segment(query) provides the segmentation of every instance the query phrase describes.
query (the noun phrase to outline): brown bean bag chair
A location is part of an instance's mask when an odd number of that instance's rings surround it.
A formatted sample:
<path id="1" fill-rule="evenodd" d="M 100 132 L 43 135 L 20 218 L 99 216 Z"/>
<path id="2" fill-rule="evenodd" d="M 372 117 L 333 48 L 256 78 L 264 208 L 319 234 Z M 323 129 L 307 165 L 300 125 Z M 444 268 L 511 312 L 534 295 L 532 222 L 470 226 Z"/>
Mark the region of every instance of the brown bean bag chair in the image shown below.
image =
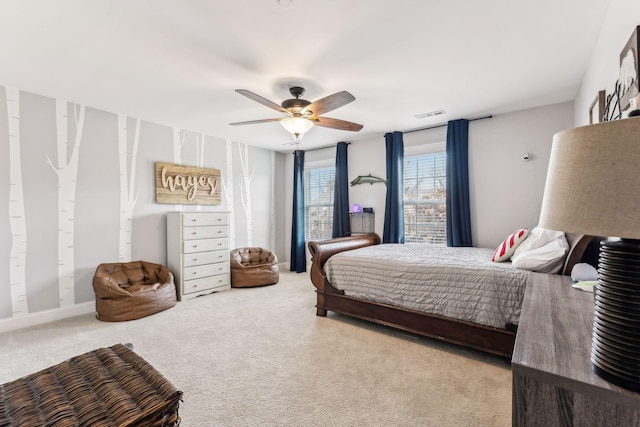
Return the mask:
<path id="1" fill-rule="evenodd" d="M 93 286 L 96 297 L 96 303 L 97 319 L 105 321 L 121 321 L 137 319 L 154 314 L 172 307 L 176 304 L 176 292 L 173 275 L 166 266 L 143 261 L 137 261 L 126 263 L 106 263 L 98 265 L 93 280 Z"/>
<path id="2" fill-rule="evenodd" d="M 278 261 L 276 255 L 270 251 L 259 247 L 248 247 L 235 249 L 230 252 L 231 286 L 235 288 L 260 286 L 276 284 L 279 280 L 279 272 Z"/>

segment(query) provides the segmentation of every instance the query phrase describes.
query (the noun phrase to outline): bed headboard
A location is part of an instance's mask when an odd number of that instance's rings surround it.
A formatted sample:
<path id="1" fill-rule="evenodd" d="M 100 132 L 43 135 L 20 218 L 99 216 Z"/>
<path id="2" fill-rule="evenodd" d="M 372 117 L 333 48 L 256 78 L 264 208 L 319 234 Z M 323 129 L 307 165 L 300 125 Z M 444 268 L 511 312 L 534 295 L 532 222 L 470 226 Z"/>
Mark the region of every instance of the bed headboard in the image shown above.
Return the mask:
<path id="1" fill-rule="evenodd" d="M 596 239 L 602 239 L 597 237 L 579 234 L 566 233 L 565 235 L 570 248 L 561 271 L 560 274 L 565 275 L 570 275 L 574 265 L 581 262 L 590 243 Z"/>

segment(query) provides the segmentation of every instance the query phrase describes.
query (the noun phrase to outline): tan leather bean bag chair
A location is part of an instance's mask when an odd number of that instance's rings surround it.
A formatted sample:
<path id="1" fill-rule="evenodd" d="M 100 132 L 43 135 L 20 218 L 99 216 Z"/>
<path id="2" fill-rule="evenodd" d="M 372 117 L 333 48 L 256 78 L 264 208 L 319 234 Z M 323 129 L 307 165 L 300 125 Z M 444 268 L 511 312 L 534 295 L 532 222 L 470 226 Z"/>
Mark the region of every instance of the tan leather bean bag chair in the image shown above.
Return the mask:
<path id="1" fill-rule="evenodd" d="M 154 314 L 172 307 L 176 304 L 176 292 L 173 275 L 166 266 L 143 261 L 137 261 L 126 263 L 103 263 L 98 266 L 93 279 L 93 286 L 96 297 L 96 303 L 97 319 L 104 321 L 123 321 L 137 319 Z"/>
<path id="2" fill-rule="evenodd" d="M 276 284 L 279 280 L 279 272 L 278 261 L 276 255 L 270 251 L 262 248 L 253 247 L 233 249 L 230 254 L 231 286 L 235 288 L 260 286 Z"/>

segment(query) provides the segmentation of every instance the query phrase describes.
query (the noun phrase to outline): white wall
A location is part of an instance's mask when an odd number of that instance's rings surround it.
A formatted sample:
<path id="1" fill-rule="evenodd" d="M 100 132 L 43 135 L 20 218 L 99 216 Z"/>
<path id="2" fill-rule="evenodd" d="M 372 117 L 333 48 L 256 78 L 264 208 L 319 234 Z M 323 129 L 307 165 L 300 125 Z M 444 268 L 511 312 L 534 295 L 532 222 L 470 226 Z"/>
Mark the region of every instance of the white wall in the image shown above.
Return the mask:
<path id="1" fill-rule="evenodd" d="M 575 100 L 575 125 L 579 126 L 589 124 L 588 111 L 599 90 L 606 90 L 607 94 L 612 93 L 617 79 L 620 62 L 620 54 L 636 26 L 640 25 L 640 0 L 612 0 L 604 20 L 590 60 Z"/>
<path id="2" fill-rule="evenodd" d="M 498 115 L 488 119 L 471 122 L 469 128 L 469 155 L 472 233 L 475 246 L 494 247 L 509 234 L 519 227 L 532 227 L 537 224 L 544 186 L 552 137 L 558 131 L 573 127 L 573 102 L 563 103 Z M 381 134 L 379 138 L 351 143 L 348 150 L 350 182 L 359 175 L 371 174 L 386 179 L 385 139 Z M 375 232 L 382 236 L 383 231 L 386 188 L 383 184 L 365 184 L 350 187 L 349 198 L 351 205 L 357 203 L 365 207 L 373 207 L 376 217 Z M 446 140 L 446 127 L 404 134 L 405 152 L 418 145 L 442 142 Z M 305 153 L 305 162 L 335 158 L 335 147 Z M 291 206 L 292 190 L 293 155 L 289 155 L 286 160 L 287 177 L 286 182 L 287 205 Z M 291 212 L 287 213 L 287 255 L 290 250 Z M 523 153 L 530 153 L 532 158 L 528 163 L 522 160 Z"/>
<path id="3" fill-rule="evenodd" d="M 573 102 L 544 106 L 495 116 L 491 119 L 471 123 L 469 147 L 470 165 L 471 219 L 474 245 L 482 247 L 495 247 L 509 234 L 518 228 L 535 226 L 538 222 L 553 135 L 559 131 L 573 127 Z M 525 153 L 531 154 L 531 160 L 523 161 L 521 156 Z"/>
<path id="4" fill-rule="evenodd" d="M 252 205 L 248 216 L 240 200 L 247 188 L 240 165 L 240 143 L 140 120 L 139 137 L 135 137 L 136 119 L 126 117 L 128 131 L 125 138 L 119 139 L 120 120 L 118 114 L 64 102 L 43 96 L 0 86 L 0 207 L 0 304 L 0 331 L 93 311 L 94 294 L 91 283 L 97 264 L 141 259 L 166 264 L 166 213 L 184 206 L 155 203 L 155 176 L 154 163 L 158 161 L 219 169 L 224 180 L 231 177 L 234 201 L 230 203 L 225 192 L 219 206 L 186 206 L 186 210 L 233 211 L 233 247 L 252 245 L 277 250 L 285 239 L 276 233 L 277 219 L 271 215 L 282 211 L 273 203 L 283 198 L 281 192 L 283 176 L 275 171 L 283 156 L 258 147 L 247 147 L 242 156 L 251 177 L 249 188 Z M 74 147 L 78 147 L 78 170 L 72 179 L 58 179 L 59 170 Z M 139 196 L 132 210 L 126 210 L 121 196 L 129 194 L 119 186 L 124 176 Z M 14 230 L 21 230 L 20 249 L 24 261 L 17 264 L 13 255 Z M 65 200 L 73 200 L 72 213 L 59 202 L 58 191 L 64 189 Z M 10 143 L 19 140 L 19 147 L 20 159 L 10 159 Z M 124 219 L 133 223 L 130 236 L 120 232 Z M 12 215 L 10 207 L 19 203 L 24 206 L 20 215 Z M 68 232 L 59 225 L 59 217 L 71 224 Z M 122 154 L 128 171 L 121 171 L 119 159 Z M 66 124 L 57 125 L 63 111 L 67 114 Z M 59 138 L 59 129 L 68 129 L 68 138 Z M 76 126 L 76 114 L 84 119 Z M 61 254 L 67 262 L 61 263 Z"/>

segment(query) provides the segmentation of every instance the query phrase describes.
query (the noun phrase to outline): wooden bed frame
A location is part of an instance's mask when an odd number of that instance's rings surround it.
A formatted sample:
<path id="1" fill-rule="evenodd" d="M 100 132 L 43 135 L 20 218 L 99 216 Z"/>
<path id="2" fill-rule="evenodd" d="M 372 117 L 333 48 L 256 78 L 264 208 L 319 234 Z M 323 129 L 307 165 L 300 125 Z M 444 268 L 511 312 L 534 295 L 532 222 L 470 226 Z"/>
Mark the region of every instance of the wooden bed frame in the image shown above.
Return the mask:
<path id="1" fill-rule="evenodd" d="M 511 358 L 515 341 L 516 325 L 505 325 L 504 329 L 490 327 L 396 306 L 365 300 L 344 295 L 344 291 L 334 288 L 327 279 L 323 268 L 326 261 L 334 254 L 353 249 L 380 244 L 380 237 L 376 234 L 337 238 L 323 241 L 310 241 L 308 245 L 312 258 L 311 281 L 316 288 L 317 298 L 317 316 L 326 316 L 329 311 L 400 329 L 423 336 L 461 345 L 504 357 Z M 566 234 L 570 249 L 561 273 L 569 276 L 574 265 L 579 262 L 593 237 L 589 236 Z"/>

